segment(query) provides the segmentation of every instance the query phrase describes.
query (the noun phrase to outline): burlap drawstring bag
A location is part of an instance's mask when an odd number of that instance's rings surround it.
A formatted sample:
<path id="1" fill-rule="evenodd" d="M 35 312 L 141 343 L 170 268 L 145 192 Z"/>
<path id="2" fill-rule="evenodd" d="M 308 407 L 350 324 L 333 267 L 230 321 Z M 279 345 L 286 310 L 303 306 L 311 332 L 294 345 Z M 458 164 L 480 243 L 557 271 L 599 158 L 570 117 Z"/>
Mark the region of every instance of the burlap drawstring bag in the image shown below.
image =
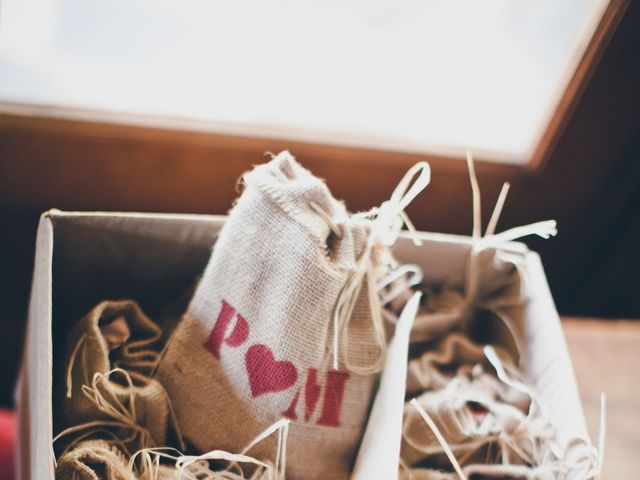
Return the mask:
<path id="1" fill-rule="evenodd" d="M 70 336 L 70 351 L 67 357 L 67 389 L 64 401 L 64 412 L 68 427 L 64 432 L 73 433 L 96 427 L 106 427 L 119 432 L 121 436 L 128 439 L 127 447 L 134 451 L 140 448 L 165 445 L 170 422 L 175 430 L 170 401 L 164 388 L 157 380 L 148 376 L 159 357 L 157 342 L 161 333 L 159 327 L 144 314 L 134 301 L 102 301 L 74 327 Z"/>
<path id="2" fill-rule="evenodd" d="M 549 454 L 555 431 L 545 422 L 530 390 L 518 378 L 517 369 L 512 364 L 503 362 L 493 348 L 485 346 L 480 350 L 487 360 L 470 367 L 468 362 L 477 359 L 479 346 L 453 333 L 441 344 L 445 347 L 435 352 L 427 352 L 414 364 L 409 377 L 413 379 L 414 389 L 431 382 L 446 382 L 443 387 L 427 391 L 406 405 L 403 428 L 402 459 L 404 465 L 413 466 L 426 464 L 433 468 L 445 468 L 450 462 L 462 466 L 499 464 L 539 466 Z M 484 369 L 487 365 L 497 373 L 497 377 Z M 426 429 L 422 419 L 429 424 L 430 429 Z"/>
<path id="3" fill-rule="evenodd" d="M 79 416 L 83 418 L 92 407 L 84 402 L 81 393 L 82 385 L 90 385 L 94 373 L 104 373 L 114 368 L 121 368 L 129 372 L 136 372 L 142 375 L 149 375 L 157 363 L 160 347 L 157 343 L 161 336 L 161 329 L 144 314 L 136 302 L 129 300 L 104 301 L 95 306 L 91 311 L 76 324 L 69 335 L 67 361 L 67 389 L 65 411 L 72 422 Z"/>
<path id="4" fill-rule="evenodd" d="M 186 314 L 172 336 L 158 368 L 158 376 L 170 394 L 185 438 L 201 451 L 216 449 L 237 451 L 259 432 L 282 417 L 292 420 L 287 475 L 289 479 L 347 478 L 366 422 L 367 414 L 386 346 L 379 302 L 375 290 L 376 282 L 387 272 L 391 261 L 386 242 L 389 233 L 397 235 L 399 217 L 407 203 L 428 183 L 423 169 L 420 188 L 408 188 L 412 178 L 404 179 L 389 203 L 384 204 L 372 214 L 350 216 L 342 203 L 332 197 L 325 183 L 300 166 L 287 151 L 242 176 L 244 190 L 222 228 L 201 281 Z M 262 458 L 272 446 L 267 441 L 256 447 L 255 458 Z"/>
<path id="5" fill-rule="evenodd" d="M 469 439 L 477 433 L 478 425 L 472 411 L 465 398 L 461 394 L 468 382 L 461 382 L 464 377 L 453 379 L 445 389 L 425 393 L 416 399 L 429 414 L 452 447 L 453 452 L 459 454 L 461 449 L 470 450 L 471 447 L 466 447 Z M 403 437 L 401 455 L 403 462 L 408 465 L 415 465 L 430 457 L 441 454 L 442 449 L 434 433 L 425 428 L 424 422 L 421 417 L 412 406 L 407 404 L 405 410 L 402 435 Z"/>
<path id="6" fill-rule="evenodd" d="M 424 286 L 424 301 L 416 318 L 412 332 L 411 342 L 430 342 L 437 341 L 453 332 L 463 332 L 468 336 L 500 345 L 509 350 L 516 360 L 522 341 L 521 325 L 522 319 L 522 310 L 526 301 L 522 291 L 522 273 L 513 263 L 519 261 L 524 262 L 524 252 L 514 247 L 501 246 L 500 248 L 471 248 L 464 288 L 455 285 L 431 286 Z M 491 332 L 491 336 L 487 337 L 485 332 Z"/>
<path id="7" fill-rule="evenodd" d="M 576 439 L 568 443 L 565 451 L 561 451 L 556 442 L 556 431 L 546 418 L 534 392 L 517 377 L 517 370 L 504 364 L 492 347 L 485 346 L 484 351 L 488 361 L 495 371 L 495 376 L 484 371 L 479 365 L 473 369 L 471 381 L 461 394 L 456 391 L 456 387 L 466 384 L 462 377 L 454 378 L 444 391 L 453 391 L 453 405 L 450 409 L 450 422 L 440 422 L 437 413 L 438 408 L 446 410 L 446 399 L 439 403 L 418 398 L 409 402 L 428 427 L 422 434 L 423 438 L 417 442 L 415 416 L 404 427 L 405 440 L 409 439 L 410 448 L 405 451 L 403 443 L 402 478 L 441 478 L 437 470 L 447 470 L 447 460 L 455 471 L 442 477 L 463 480 L 478 478 L 496 479 L 511 478 L 527 480 L 568 479 L 575 480 L 580 479 L 599 480 L 604 440 L 604 397 L 601 414 L 600 440 L 598 448 L 591 447 L 584 439 Z M 462 421 L 458 411 L 469 405 L 469 399 L 484 408 L 475 423 Z M 528 397 L 529 401 L 521 401 L 518 407 L 512 398 Z M 419 458 L 414 454 L 420 451 L 428 456 Z M 428 410 L 436 413 L 432 416 Z"/>
<path id="8" fill-rule="evenodd" d="M 414 400 L 428 413 L 444 436 L 461 464 L 465 464 L 486 453 L 487 461 L 491 457 L 490 452 L 485 452 L 496 440 L 498 435 L 507 434 L 514 436 L 525 420 L 530 400 L 520 392 L 512 392 L 491 375 L 484 372 L 481 365 L 477 365 L 469 375 L 459 374 L 450 381 L 444 389 L 426 392 Z M 414 465 L 442 452 L 442 448 L 435 434 L 424 427 L 424 422 L 419 412 L 411 405 L 406 405 L 405 410 L 405 417 L 403 429 L 402 460 L 409 465 Z M 505 392 L 510 400 L 517 399 L 514 403 L 505 401 Z M 526 451 L 527 446 L 517 447 Z"/>
<path id="9" fill-rule="evenodd" d="M 462 333 L 454 332 L 445 337 L 431 348 L 426 350 L 416 358 L 410 360 L 408 365 L 406 390 L 408 395 L 415 395 L 430 390 L 437 390 L 443 388 L 457 375 L 471 372 L 472 368 L 478 364 L 489 366 L 483 351 L 483 346 L 474 342 Z M 502 358 L 508 358 L 508 353 L 496 346 L 496 349 Z"/>
<path id="10" fill-rule="evenodd" d="M 460 279 L 450 279 L 439 285 L 420 285 L 424 299 L 413 326 L 411 339 L 412 343 L 428 343 L 437 341 L 454 331 L 463 332 L 479 343 L 488 343 L 501 346 L 512 354 L 514 362 L 518 363 L 523 341 L 522 324 L 522 313 L 526 300 L 523 286 L 526 281 L 525 257 L 527 248 L 512 241 L 530 235 L 548 238 L 556 234 L 556 222 L 551 220 L 513 228 L 503 232 L 494 233 L 510 185 L 504 184 L 484 235 L 481 231 L 481 216 L 480 193 L 470 153 L 467 157 L 473 194 L 473 233 L 464 277 Z M 402 310 L 404 303 L 398 300 L 387 307 L 386 316 L 392 319 Z M 411 295 L 405 294 L 402 298 L 406 299 Z"/>
<path id="11" fill-rule="evenodd" d="M 115 446 L 103 440 L 94 439 L 80 442 L 62 455 L 58 461 L 55 473 L 56 480 L 135 480 L 127 467 L 127 461 L 123 453 Z"/>
<path id="12" fill-rule="evenodd" d="M 458 327 L 461 319 L 464 301 L 464 295 L 454 288 L 435 288 L 426 286 L 423 290 L 424 296 L 424 301 L 416 318 L 416 322 L 411 337 L 412 341 L 431 341 L 436 340 L 441 337 L 446 333 Z"/>
<path id="13" fill-rule="evenodd" d="M 508 242 L 529 234 L 535 234 L 545 238 L 555 234 L 555 221 L 542 222 L 493 234 L 508 188 L 503 188 L 484 237 L 480 235 L 479 194 L 471 160 L 469 159 L 474 195 L 474 232 L 466 273 L 462 285 L 451 284 L 428 289 L 420 317 L 415 320 L 412 339 L 428 350 L 411 362 L 408 371 L 408 390 L 410 394 L 419 394 L 424 390 L 436 390 L 423 410 L 430 431 L 420 439 L 415 416 L 408 415 L 405 424 L 401 478 L 462 480 L 482 478 L 493 479 L 581 479 L 598 480 L 600 476 L 604 435 L 596 449 L 583 439 L 577 439 L 563 452 L 559 451 L 554 428 L 546 419 L 532 390 L 519 379 L 518 366 L 523 342 L 521 315 L 526 299 L 523 295 L 527 278 L 525 263 L 526 248 Z M 447 397 L 444 393 L 471 374 L 474 391 L 466 388 Z M 488 363 L 495 369 L 497 377 L 481 370 L 488 367 Z M 604 432 L 604 410 L 601 416 L 601 433 Z M 488 361 L 478 358 L 483 350 Z M 494 344 L 495 348 L 479 346 L 486 343 Z M 415 404 L 420 406 L 420 399 L 414 399 Z"/>
<path id="14" fill-rule="evenodd" d="M 461 333 L 451 333 L 432 348 L 427 350 L 421 355 L 408 363 L 406 391 L 408 395 L 415 396 L 427 392 L 442 390 L 446 387 L 455 379 L 459 382 L 463 379 L 471 379 L 473 388 L 491 392 L 491 396 L 507 404 L 512 405 L 524 412 L 529 408 L 530 398 L 522 392 L 512 388 L 497 379 L 494 375 L 485 373 L 493 367 L 485 355 L 485 351 L 483 346 L 474 342 Z M 503 368 L 509 371 L 512 377 L 519 378 L 518 370 L 512 362 L 509 352 L 495 345 L 494 350 L 503 363 Z"/>
<path id="15" fill-rule="evenodd" d="M 493 234 L 507 188 L 502 191 L 484 237 L 480 235 L 479 194 L 471 160 L 469 159 L 474 197 L 474 232 L 463 286 L 449 285 L 437 290 L 436 294 L 455 292 L 447 298 L 435 298 L 422 322 L 416 320 L 413 339 L 435 349 L 424 353 L 410 363 L 408 383 L 412 395 L 424 393 L 411 401 L 405 410 L 400 478 L 468 480 L 472 478 L 537 480 L 576 478 L 598 479 L 600 467 L 598 451 L 581 439 L 565 452 L 559 451 L 554 427 L 547 421 L 532 389 L 519 380 L 518 366 L 522 350 L 521 311 L 526 299 L 522 295 L 527 277 L 524 259 L 527 250 L 509 242 L 530 233 L 545 237 L 555 234 L 555 223 L 550 221 L 517 228 L 498 234 Z M 479 347 L 484 344 L 500 345 L 501 355 L 488 345 L 481 348 L 487 360 L 479 359 Z M 420 416 L 424 422 L 420 430 Z"/>

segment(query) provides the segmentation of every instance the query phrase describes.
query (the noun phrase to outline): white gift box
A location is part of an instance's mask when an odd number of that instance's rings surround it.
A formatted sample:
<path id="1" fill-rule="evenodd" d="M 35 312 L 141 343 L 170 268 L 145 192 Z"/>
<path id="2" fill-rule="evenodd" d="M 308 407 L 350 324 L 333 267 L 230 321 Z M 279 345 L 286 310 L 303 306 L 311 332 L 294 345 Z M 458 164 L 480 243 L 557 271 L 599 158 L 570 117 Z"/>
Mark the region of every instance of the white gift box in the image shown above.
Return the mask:
<path id="1" fill-rule="evenodd" d="M 133 298 L 150 311 L 185 292 L 205 267 L 216 235 L 226 219 L 222 216 L 122 213 L 81 213 L 52 210 L 42 215 L 38 230 L 25 350 L 18 391 L 19 424 L 18 429 L 18 479 L 54 479 L 52 437 L 57 432 L 54 399 L 58 398 L 64 379 L 65 340 L 70 328 L 94 305 L 103 299 Z M 557 427 L 560 446 L 573 437 L 588 438 L 586 426 L 570 359 L 559 320 L 539 257 L 535 252 L 526 251 L 527 301 L 524 313 L 525 348 L 522 359 L 525 378 L 534 389 L 552 423 Z M 357 463 L 354 478 L 393 478 L 397 476 L 402 409 L 388 407 L 404 400 L 404 392 L 399 381 L 387 381 L 383 378 Z M 398 260 L 418 264 L 423 268 L 426 283 L 439 283 L 457 276 L 462 279 L 471 242 L 470 238 L 442 234 L 420 233 L 422 245 L 416 246 L 407 237 L 401 237 L 393 249 Z M 390 351 L 405 358 L 388 361 L 384 376 L 403 379 L 406 374 L 406 334 L 390 346 Z M 513 243 L 514 248 L 526 248 L 523 244 Z"/>

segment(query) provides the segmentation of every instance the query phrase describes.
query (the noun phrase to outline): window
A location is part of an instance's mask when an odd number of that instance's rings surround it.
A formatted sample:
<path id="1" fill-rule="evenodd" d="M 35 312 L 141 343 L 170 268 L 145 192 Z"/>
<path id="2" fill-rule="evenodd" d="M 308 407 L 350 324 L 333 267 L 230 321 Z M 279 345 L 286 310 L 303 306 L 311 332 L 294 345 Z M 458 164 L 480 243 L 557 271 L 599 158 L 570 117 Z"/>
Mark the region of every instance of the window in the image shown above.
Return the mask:
<path id="1" fill-rule="evenodd" d="M 0 101 L 9 109 L 180 128 L 413 152 L 456 156 L 468 146 L 493 161 L 523 164 L 530 160 L 609 2 L 604 0 L 457 0 L 365 0 L 313 2 L 309 0 L 240 0 L 227 2 L 208 0 L 3 0 L 0 9 Z"/>

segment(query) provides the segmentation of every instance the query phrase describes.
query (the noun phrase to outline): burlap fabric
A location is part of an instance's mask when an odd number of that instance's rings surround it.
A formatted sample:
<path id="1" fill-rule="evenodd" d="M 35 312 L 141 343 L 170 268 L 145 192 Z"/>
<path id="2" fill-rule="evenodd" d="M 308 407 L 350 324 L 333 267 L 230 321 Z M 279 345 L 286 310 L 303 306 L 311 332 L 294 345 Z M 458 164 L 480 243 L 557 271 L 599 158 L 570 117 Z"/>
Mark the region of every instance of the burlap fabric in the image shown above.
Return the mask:
<path id="1" fill-rule="evenodd" d="M 115 446 L 103 440 L 86 440 L 77 444 L 59 458 L 55 472 L 56 480 L 136 480 L 127 467 L 127 460 L 122 452 Z"/>
<path id="2" fill-rule="evenodd" d="M 447 333 L 461 327 L 461 322 L 465 307 L 465 299 L 463 294 L 455 288 L 440 288 L 424 287 L 423 292 L 425 298 L 417 315 L 412 332 L 411 340 L 415 342 L 420 341 L 425 341 L 425 342 L 437 340 Z"/>
<path id="3" fill-rule="evenodd" d="M 415 358 L 410 360 L 408 365 L 406 390 L 408 395 L 418 395 L 425 391 L 442 389 L 457 375 L 469 374 L 475 365 L 479 364 L 485 368 L 490 367 L 483 350 L 483 345 L 476 343 L 460 332 L 455 332 L 446 336 Z M 494 347 L 501 358 L 509 362 L 509 353 L 499 347 Z"/>
<path id="4" fill-rule="evenodd" d="M 468 371 L 461 366 L 444 387 L 427 391 L 412 401 L 421 407 L 435 425 L 435 429 L 426 423 L 414 405 L 406 405 L 401 456 L 404 468 L 400 478 L 431 479 L 460 479 L 459 475 L 453 471 L 451 458 L 446 455 L 442 444 L 436 435 L 436 429 L 440 433 L 466 478 L 541 480 L 554 479 L 570 480 L 584 479 L 597 480 L 599 476 L 598 450 L 580 438 L 569 443 L 565 451 L 561 451 L 556 442 L 556 431 L 546 418 L 532 390 L 524 384 L 515 367 L 501 360 L 494 349 L 484 350 L 490 366 L 486 371 L 481 362 Z"/>
<path id="5" fill-rule="evenodd" d="M 519 450 L 530 450 L 529 439 L 523 429 L 529 408 L 530 400 L 527 396 L 503 384 L 492 375 L 485 373 L 481 366 L 477 365 L 470 374 L 458 374 L 442 389 L 425 392 L 416 399 L 429 414 L 445 437 L 453 452 L 462 464 L 467 464 L 478 457 L 484 457 L 487 462 L 501 458 L 502 448 L 495 448 L 493 454 L 489 451 L 492 444 L 499 444 L 500 435 L 507 435 L 520 441 Z M 416 410 L 409 403 L 405 408 L 405 417 L 403 428 L 402 460 L 408 465 L 415 465 L 426 460 L 431 456 L 441 456 L 445 466 L 450 462 L 441 455 L 442 448 L 431 430 L 425 427 L 425 423 Z M 513 463 L 521 463 L 525 461 L 513 454 L 510 458 Z"/>
<path id="6" fill-rule="evenodd" d="M 504 451 L 500 436 L 505 434 L 531 457 L 530 436 L 538 432 L 530 432 L 524 427 L 531 399 L 519 390 L 511 388 L 496 378 L 483 350 L 484 344 L 493 344 L 508 369 L 516 375 L 522 340 L 521 325 L 523 304 L 526 300 L 522 293 L 523 274 L 518 267 L 522 258 L 522 251 L 474 247 L 470 249 L 467 270 L 461 285 L 424 286 L 426 294 L 412 331 L 414 349 L 422 352 L 409 361 L 407 380 L 407 394 L 417 400 L 434 421 L 462 466 L 503 462 L 500 453 Z M 427 465 L 438 468 L 450 467 L 450 462 L 434 434 L 413 407 L 406 404 L 401 457 L 407 466 Z M 510 455 L 507 460 L 513 464 L 522 464 L 526 461 L 520 455 Z M 439 477 L 427 469 L 425 475 Z"/>
<path id="7" fill-rule="evenodd" d="M 364 428 L 376 378 L 375 374 L 353 372 L 376 362 L 380 349 L 371 321 L 372 305 L 366 280 L 358 290 L 355 306 L 347 327 L 337 330 L 341 339 L 339 352 L 332 351 L 333 313 L 342 289 L 356 269 L 370 232 L 367 219 L 350 217 L 343 204 L 332 197 L 325 183 L 300 166 L 285 152 L 243 176 L 244 190 L 220 233 L 201 281 L 187 312 L 169 342 L 158 370 L 158 376 L 170 394 L 185 438 L 201 451 L 215 449 L 238 451 L 262 430 L 282 417 L 292 419 L 288 452 L 287 479 L 347 478 Z M 268 441 L 256 447 L 255 458 L 268 456 L 274 445 Z M 332 355 L 339 355 L 339 370 L 331 368 Z M 346 354 L 352 368 L 345 367 Z M 375 253 L 370 262 L 378 263 Z"/>
<path id="8" fill-rule="evenodd" d="M 159 354 L 157 342 L 161 334 L 159 327 L 146 316 L 134 301 L 103 301 L 92 309 L 71 331 L 67 359 L 67 391 L 63 403 L 67 426 L 74 431 L 81 432 L 83 424 L 90 428 L 96 426 L 109 428 L 118 436 L 127 440 L 127 446 L 132 452 L 138 449 L 165 445 L 169 425 L 172 419 L 169 399 L 162 385 L 156 380 L 148 376 L 157 361 Z"/>
<path id="9" fill-rule="evenodd" d="M 462 285 L 425 286 L 425 299 L 414 323 L 411 340 L 415 342 L 430 342 L 437 341 L 452 332 L 461 331 L 481 343 L 489 343 L 501 346 L 510 352 L 516 362 L 519 357 L 519 349 L 522 343 L 522 310 L 526 301 L 523 295 L 522 283 L 525 279 L 525 275 L 519 268 L 519 263 L 523 261 L 523 252 L 491 247 L 482 249 L 470 249 L 466 275 Z"/>
<path id="10" fill-rule="evenodd" d="M 408 368 L 407 393 L 414 397 L 432 419 L 468 478 L 507 478 L 538 479 L 555 478 L 553 463 L 559 458 L 550 449 L 556 434 L 537 408 L 532 407 L 532 398 L 526 389 L 514 388 L 496 377 L 493 367 L 486 357 L 483 346 L 490 343 L 499 353 L 501 367 L 509 372 L 509 376 L 521 382 L 517 368 L 522 346 L 522 309 L 526 301 L 523 295 L 523 284 L 527 274 L 521 270 L 523 252 L 506 248 L 480 248 L 473 246 L 471 251 L 462 287 L 447 285 L 428 290 L 426 300 L 416 321 L 412 337 L 424 351 L 411 360 Z M 459 478 L 436 436 L 413 407 L 406 404 L 401 458 L 414 478 Z"/>
<path id="11" fill-rule="evenodd" d="M 176 468 L 172 466 L 161 465 L 157 471 L 157 476 L 152 480 L 180 480 L 180 474 Z"/>

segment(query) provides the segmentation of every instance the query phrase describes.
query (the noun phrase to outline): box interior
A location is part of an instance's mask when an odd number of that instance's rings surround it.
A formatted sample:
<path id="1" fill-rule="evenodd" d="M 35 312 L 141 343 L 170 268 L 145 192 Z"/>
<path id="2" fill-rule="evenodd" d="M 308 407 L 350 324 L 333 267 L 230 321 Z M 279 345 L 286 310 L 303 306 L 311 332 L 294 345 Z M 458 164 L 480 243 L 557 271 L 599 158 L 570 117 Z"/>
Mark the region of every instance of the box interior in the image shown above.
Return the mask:
<path id="1" fill-rule="evenodd" d="M 159 323 L 173 318 L 168 313 L 185 307 L 198 278 L 206 265 L 220 225 L 214 216 L 190 221 L 177 221 L 169 217 L 148 217 L 105 215 L 69 215 L 53 216 L 54 228 L 54 243 L 52 273 L 52 285 L 53 413 L 54 434 L 62 429 L 56 399 L 63 398 L 65 362 L 67 336 L 74 324 L 102 300 L 135 299 L 151 319 Z"/>
<path id="2" fill-rule="evenodd" d="M 52 276 L 53 416 L 53 433 L 61 430 L 55 399 L 63 396 L 66 336 L 73 324 L 101 300 L 129 298 L 136 300 L 152 319 L 156 320 L 172 305 L 186 305 L 199 276 L 205 268 L 216 236 L 224 221 L 224 217 L 210 216 L 123 214 L 60 214 L 51 216 L 54 226 L 54 240 Z M 585 435 L 586 431 L 570 362 L 557 316 L 541 268 L 535 272 L 544 286 L 530 293 L 541 298 L 529 305 L 524 319 L 528 348 L 524 359 L 524 373 L 545 404 L 552 403 L 548 410 L 550 418 L 557 426 L 562 438 Z M 414 245 L 409 237 L 401 236 L 394 250 L 400 261 L 419 264 L 424 270 L 426 283 L 462 284 L 470 243 L 466 237 L 424 234 L 422 247 Z"/>

